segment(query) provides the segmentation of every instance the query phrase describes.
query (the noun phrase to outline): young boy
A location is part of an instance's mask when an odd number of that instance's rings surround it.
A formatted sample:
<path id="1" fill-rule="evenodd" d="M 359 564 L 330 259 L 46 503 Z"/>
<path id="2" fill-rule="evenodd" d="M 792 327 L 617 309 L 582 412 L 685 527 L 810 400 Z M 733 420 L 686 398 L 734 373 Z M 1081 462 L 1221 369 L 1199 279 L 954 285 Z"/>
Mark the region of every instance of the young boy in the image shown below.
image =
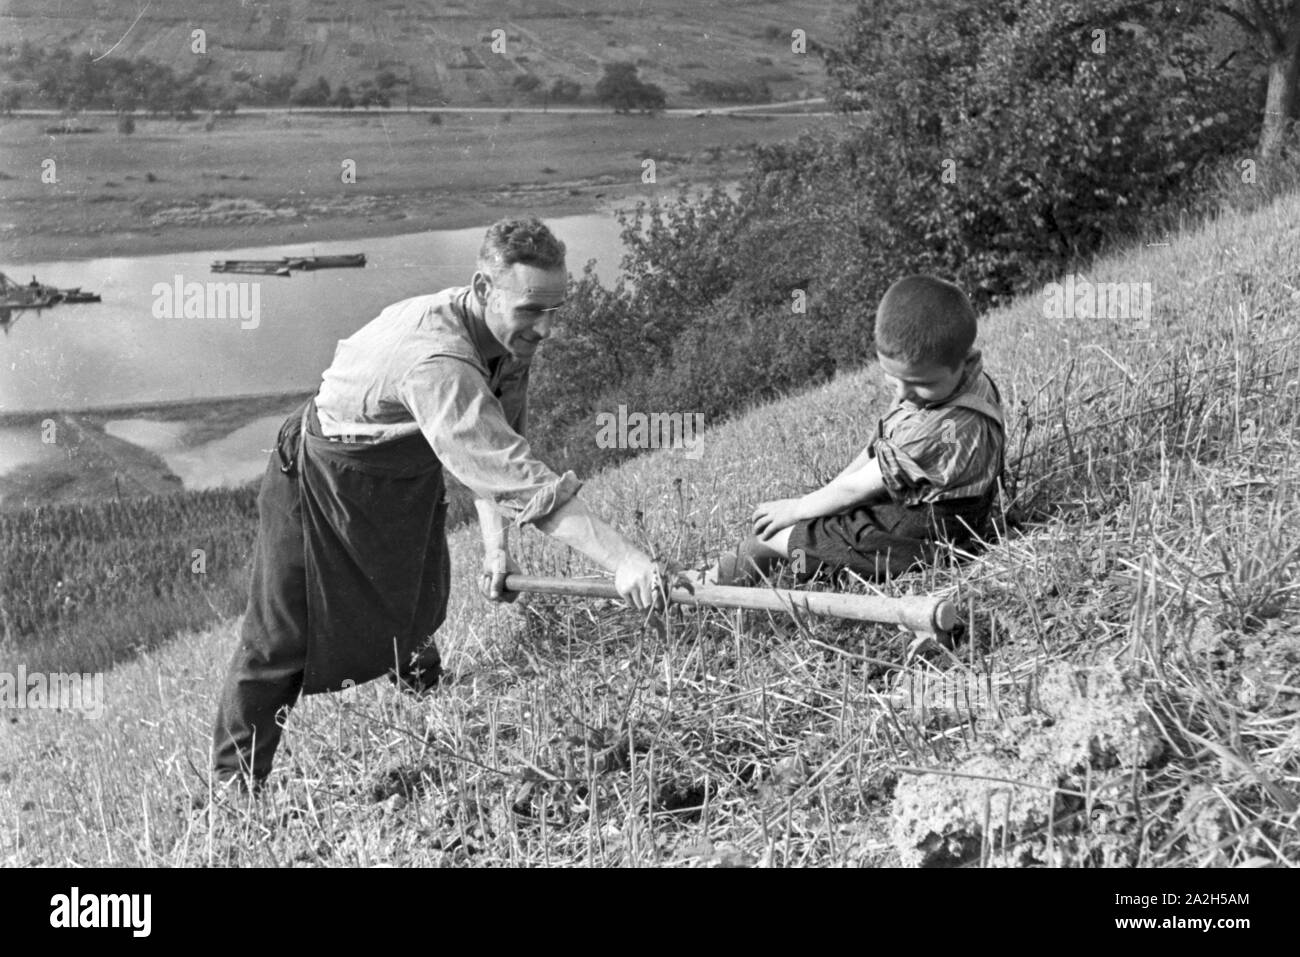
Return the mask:
<path id="1" fill-rule="evenodd" d="M 820 565 L 851 570 L 871 580 L 897 575 L 934 558 L 938 541 L 967 545 L 988 519 L 1004 461 L 1004 422 L 998 390 L 982 368 L 981 353 L 973 348 L 978 323 L 967 298 L 957 286 L 930 276 L 916 275 L 897 280 L 887 291 L 878 306 L 874 338 L 879 364 L 895 400 L 876 428 L 876 437 L 837 477 L 821 489 L 798 498 L 762 502 L 753 512 L 753 533 L 732 554 L 725 554 L 704 578 L 722 584 L 755 584 L 781 558 L 792 559 L 799 578 L 811 577 Z"/>

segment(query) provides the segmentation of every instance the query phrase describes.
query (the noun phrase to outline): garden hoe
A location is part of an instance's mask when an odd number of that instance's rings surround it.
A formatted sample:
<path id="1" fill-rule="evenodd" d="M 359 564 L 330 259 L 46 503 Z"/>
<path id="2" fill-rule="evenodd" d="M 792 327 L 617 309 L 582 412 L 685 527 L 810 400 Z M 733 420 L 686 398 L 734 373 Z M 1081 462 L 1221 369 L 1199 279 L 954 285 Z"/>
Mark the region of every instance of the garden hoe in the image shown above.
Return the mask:
<path id="1" fill-rule="evenodd" d="M 688 585 L 676 585 L 669 590 L 667 599 L 678 604 L 709 607 L 747 609 L 789 613 L 795 611 L 847 619 L 900 625 L 921 637 L 946 635 L 956 623 L 956 605 L 951 599 L 923 596 L 897 597 L 712 585 L 692 582 Z M 541 577 L 512 574 L 505 579 L 504 587 L 511 591 L 577 597 L 592 597 L 619 600 L 620 596 L 611 582 L 596 579 Z"/>

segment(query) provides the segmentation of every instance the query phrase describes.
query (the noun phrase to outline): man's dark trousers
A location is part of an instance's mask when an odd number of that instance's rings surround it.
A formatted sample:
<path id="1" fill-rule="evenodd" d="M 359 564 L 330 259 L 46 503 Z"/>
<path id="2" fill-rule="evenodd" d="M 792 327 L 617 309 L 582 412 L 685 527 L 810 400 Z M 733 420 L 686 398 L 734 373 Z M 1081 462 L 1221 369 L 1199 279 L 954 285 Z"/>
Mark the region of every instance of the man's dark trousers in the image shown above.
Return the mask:
<path id="1" fill-rule="evenodd" d="M 307 655 L 307 604 L 305 567 L 302 558 L 302 517 L 296 477 L 282 471 L 276 453 L 271 455 L 258 497 L 259 531 L 255 548 L 250 599 L 239 639 L 220 696 L 214 736 L 213 766 L 219 779 L 224 780 L 250 772 L 257 781 L 269 774 L 282 731 L 276 719 L 279 710 L 294 705 L 302 685 Z M 273 575 L 267 565 L 272 560 L 275 564 Z"/>

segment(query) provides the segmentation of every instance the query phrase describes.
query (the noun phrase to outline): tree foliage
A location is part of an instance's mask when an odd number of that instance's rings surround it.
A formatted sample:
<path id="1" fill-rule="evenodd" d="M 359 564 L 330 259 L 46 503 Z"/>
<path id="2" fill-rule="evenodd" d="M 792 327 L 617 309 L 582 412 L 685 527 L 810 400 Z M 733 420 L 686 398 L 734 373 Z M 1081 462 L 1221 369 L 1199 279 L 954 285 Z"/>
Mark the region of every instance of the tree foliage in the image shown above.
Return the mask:
<path id="1" fill-rule="evenodd" d="M 1134 3 L 1121 0 L 1002 0 L 998 3 L 940 3 L 936 0 L 886 0 L 854 16 L 846 45 L 828 55 L 828 66 L 839 87 L 838 104 L 864 118 L 857 157 L 882 176 L 926 185 L 920 196 L 905 188 L 886 214 L 910 245 L 919 239 L 935 266 L 992 297 L 1009 295 L 1044 272 L 1097 249 L 1104 239 L 1133 226 L 1141 212 L 1166 205 L 1191 183 L 1200 165 L 1219 161 L 1252 130 L 1253 120 L 1238 90 L 1222 83 L 1208 50 L 1206 11 L 1169 2 Z M 880 148 L 899 169 L 880 168 Z"/>
<path id="2" fill-rule="evenodd" d="M 356 104 L 349 88 L 346 84 L 341 84 L 333 93 L 329 99 L 329 105 L 344 109 L 352 109 Z"/>
<path id="3" fill-rule="evenodd" d="M 324 106 L 329 105 L 331 98 L 331 89 L 327 80 L 323 77 L 318 77 L 314 83 L 300 87 L 294 91 L 290 98 L 291 104 L 295 106 L 310 107 Z"/>
<path id="4" fill-rule="evenodd" d="M 663 109 L 666 102 L 664 91 L 655 84 L 646 82 L 639 77 L 636 65 L 629 63 L 607 63 L 604 68 L 604 74 L 594 87 L 597 101 L 611 106 L 616 112 L 625 113 L 635 110 L 647 112 Z"/>
<path id="5" fill-rule="evenodd" d="M 572 102 L 577 100 L 581 93 L 581 83 L 567 78 L 561 77 L 556 79 L 550 88 L 549 95 L 551 99 L 560 102 Z"/>
<path id="6" fill-rule="evenodd" d="M 32 101 L 70 112 L 87 109 L 105 109 L 123 113 L 143 108 L 149 112 L 181 114 L 208 107 L 213 88 L 200 69 L 181 75 L 170 68 L 146 57 L 95 59 L 89 52 L 73 53 L 66 49 L 42 49 L 25 40 L 17 49 L 0 60 L 0 69 L 7 77 L 7 87 L 28 93 Z"/>
<path id="7" fill-rule="evenodd" d="M 1258 128 L 1257 93 L 1246 73 L 1226 78 L 1212 10 L 1158 0 L 879 0 L 860 4 L 825 54 L 844 122 L 835 130 L 756 150 L 739 190 L 641 207 L 625 222 L 623 276 L 613 288 L 601 288 L 590 271 L 577 282 L 563 335 L 548 347 L 533 380 L 538 406 L 556 414 L 535 417 L 534 445 L 574 468 L 607 465 L 618 453 L 593 449 L 593 414 L 618 407 L 704 412 L 711 422 L 739 411 L 745 403 L 815 382 L 873 358 L 872 321 L 878 299 L 894 278 L 926 271 L 957 281 L 982 308 L 1030 288 L 1098 251 L 1106 243 L 1141 231 L 1150 217 L 1194 199 L 1208 172 L 1236 158 Z"/>
<path id="8" fill-rule="evenodd" d="M 288 104 L 311 107 L 390 106 L 392 90 L 405 82 L 390 70 L 380 71 L 373 79 L 361 82 L 355 91 L 343 84 L 333 92 L 324 76 L 299 87 L 296 73 L 256 74 L 244 69 L 231 71 L 228 83 L 213 78 L 212 61 L 200 59 L 192 71 L 186 75 L 147 57 L 94 59 L 88 52 L 74 54 L 65 49 L 44 49 L 26 41 L 0 54 L 0 73 L 6 78 L 0 97 L 0 112 L 16 109 L 22 102 L 55 107 L 69 112 L 86 109 L 106 109 L 118 112 L 144 111 L 150 114 L 187 116 L 206 109 L 233 114 L 240 104 L 271 106 Z"/>

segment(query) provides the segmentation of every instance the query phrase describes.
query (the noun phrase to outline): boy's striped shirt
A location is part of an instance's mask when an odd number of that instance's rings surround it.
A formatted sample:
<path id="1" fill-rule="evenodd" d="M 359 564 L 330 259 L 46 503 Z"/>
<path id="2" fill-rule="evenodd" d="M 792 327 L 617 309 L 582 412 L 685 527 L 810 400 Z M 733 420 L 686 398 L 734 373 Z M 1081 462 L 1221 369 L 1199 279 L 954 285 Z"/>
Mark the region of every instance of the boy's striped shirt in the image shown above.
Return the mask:
<path id="1" fill-rule="evenodd" d="M 920 406 L 908 400 L 896 401 L 880 420 L 872 450 L 879 462 L 884 483 L 895 501 L 907 506 L 952 499 L 977 498 L 992 494 L 1002 470 L 1005 438 L 1000 399 L 991 378 L 983 372 L 981 352 L 973 349 L 967 358 L 961 381 L 953 395 L 940 404 Z"/>

